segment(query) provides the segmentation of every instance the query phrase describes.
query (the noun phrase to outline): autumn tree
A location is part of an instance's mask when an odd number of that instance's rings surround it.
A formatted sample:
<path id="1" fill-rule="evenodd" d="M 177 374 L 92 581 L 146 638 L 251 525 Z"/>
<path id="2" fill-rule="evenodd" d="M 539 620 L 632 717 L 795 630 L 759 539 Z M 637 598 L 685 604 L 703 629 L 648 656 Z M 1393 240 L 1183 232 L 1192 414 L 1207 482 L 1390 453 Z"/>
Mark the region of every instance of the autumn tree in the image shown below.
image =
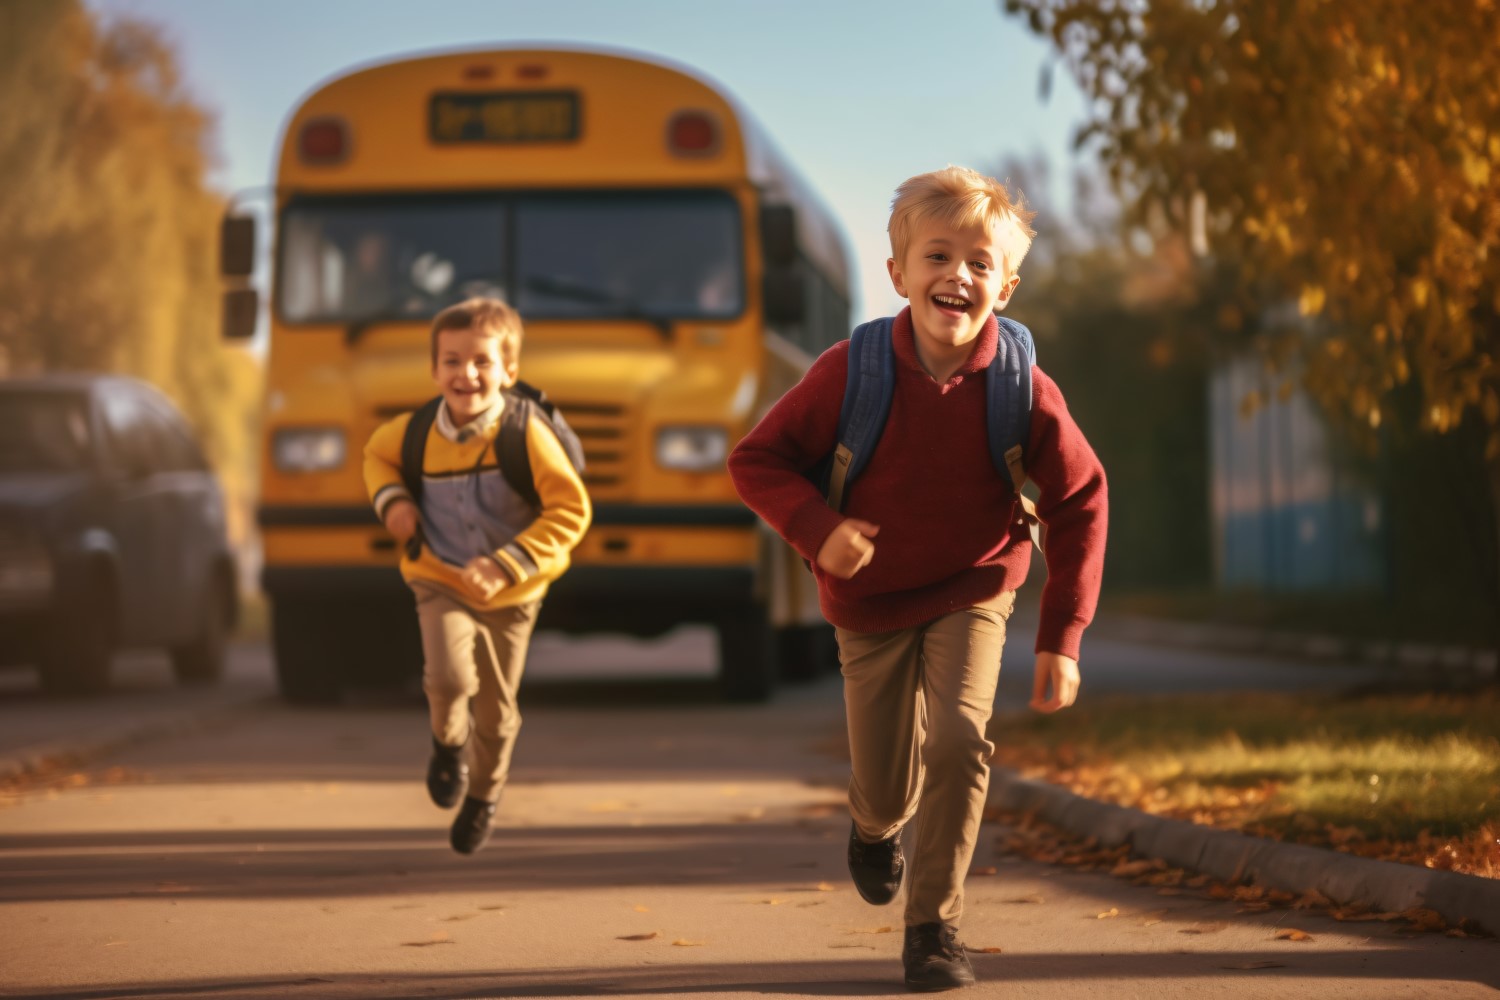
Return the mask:
<path id="1" fill-rule="evenodd" d="M 126 18 L 102 24 L 77 0 L 8 0 L 0 6 L 0 130 L 0 372 L 102 370 L 129 373 L 154 384 L 173 397 L 197 426 L 232 495 L 248 499 L 253 412 L 259 377 L 256 361 L 242 350 L 227 349 L 218 337 L 217 225 L 223 200 L 207 183 L 214 120 L 186 91 L 172 52 L 152 26 Z"/>
<path id="2" fill-rule="evenodd" d="M 1492 55 L 1500 49 L 1500 13 L 1494 0 L 1363 0 L 1001 0 L 1001 7 L 1049 40 L 1088 100 L 1091 113 L 1077 140 L 1094 146 L 1137 221 L 1160 219 L 1209 261 L 1232 262 L 1236 296 L 1219 311 L 1220 332 L 1229 335 L 1252 319 L 1260 328 L 1257 344 L 1301 381 L 1346 430 L 1362 435 L 1465 432 L 1480 442 L 1470 461 L 1487 463 L 1492 501 L 1487 536 L 1493 538 L 1500 498 L 1500 81 Z"/>

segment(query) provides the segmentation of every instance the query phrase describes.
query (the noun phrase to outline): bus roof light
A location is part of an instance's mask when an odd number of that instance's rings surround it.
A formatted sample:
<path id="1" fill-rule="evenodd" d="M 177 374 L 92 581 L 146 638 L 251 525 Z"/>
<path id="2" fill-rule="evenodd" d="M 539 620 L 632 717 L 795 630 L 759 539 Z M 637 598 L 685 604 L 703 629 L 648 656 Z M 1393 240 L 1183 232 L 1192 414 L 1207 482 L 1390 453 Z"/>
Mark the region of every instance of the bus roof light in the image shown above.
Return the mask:
<path id="1" fill-rule="evenodd" d="M 341 163 L 348 158 L 350 145 L 349 127 L 343 119 L 331 115 L 312 119 L 304 123 L 299 134 L 298 149 L 302 161 L 309 164 L 326 165 Z"/>
<path id="2" fill-rule="evenodd" d="M 517 68 L 517 78 L 524 80 L 541 80 L 546 78 L 549 73 L 548 67 L 541 64 L 524 64 Z"/>
<path id="3" fill-rule="evenodd" d="M 669 151 L 678 156 L 693 157 L 712 156 L 718 152 L 721 144 L 721 130 L 716 116 L 707 111 L 685 110 L 674 115 L 667 125 L 667 144 Z"/>

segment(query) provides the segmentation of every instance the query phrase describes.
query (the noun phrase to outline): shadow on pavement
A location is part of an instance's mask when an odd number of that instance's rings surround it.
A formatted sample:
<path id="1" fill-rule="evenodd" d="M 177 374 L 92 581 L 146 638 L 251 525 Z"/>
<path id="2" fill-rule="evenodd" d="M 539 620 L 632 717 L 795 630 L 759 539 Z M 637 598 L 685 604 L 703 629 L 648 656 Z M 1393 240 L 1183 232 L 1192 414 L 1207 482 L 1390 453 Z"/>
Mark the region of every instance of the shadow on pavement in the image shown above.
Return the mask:
<path id="1" fill-rule="evenodd" d="M 108 998 L 171 997 L 237 998 L 269 995 L 300 997 L 436 998 L 442 1000 L 475 997 L 653 996 L 743 994 L 830 996 L 891 996 L 907 994 L 899 979 L 900 965 L 893 955 L 861 961 L 735 963 L 615 968 L 584 971 L 567 969 L 419 974 L 370 974 L 139 983 L 97 988 L 69 988 L 26 994 L 27 1000 L 104 1000 Z M 1284 957 L 1284 964 L 1269 965 L 1264 951 L 1202 951 L 1175 953 L 1047 953 L 973 957 L 981 988 L 1032 983 L 1057 988 L 1078 981 L 1094 983 L 1070 995 L 1131 983 L 1142 986 L 1164 979 L 1205 979 L 1205 991 L 1257 983 L 1272 996 L 1291 981 L 1342 979 L 1365 984 L 1354 989 L 1377 989 L 1377 982 L 1436 985 L 1467 981 L 1435 963 L 1417 964 L 1406 951 L 1343 950 Z M 1466 980 L 1491 987 L 1500 981 L 1499 974 Z"/>

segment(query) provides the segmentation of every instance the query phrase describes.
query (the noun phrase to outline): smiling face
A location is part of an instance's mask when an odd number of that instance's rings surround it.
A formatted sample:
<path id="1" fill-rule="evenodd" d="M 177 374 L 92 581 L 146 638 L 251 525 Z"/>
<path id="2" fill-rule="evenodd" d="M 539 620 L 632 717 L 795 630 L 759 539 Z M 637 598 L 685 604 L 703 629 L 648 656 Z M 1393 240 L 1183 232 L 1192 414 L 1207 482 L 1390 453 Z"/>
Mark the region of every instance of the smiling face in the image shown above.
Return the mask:
<path id="1" fill-rule="evenodd" d="M 998 224 L 957 227 L 930 218 L 915 224 L 902 261 L 888 259 L 888 270 L 897 293 L 910 300 L 917 354 L 928 374 L 943 382 L 967 361 L 973 343 L 993 312 L 1006 306 L 1020 279 L 1006 273 L 1004 252 Z"/>
<path id="2" fill-rule="evenodd" d="M 458 426 L 466 423 L 488 410 L 498 399 L 502 390 L 516 382 L 517 368 L 514 359 L 508 364 L 503 360 L 501 337 L 496 332 L 469 327 L 461 329 L 443 329 L 436 334 L 436 349 L 432 375 L 446 403 L 450 416 Z"/>

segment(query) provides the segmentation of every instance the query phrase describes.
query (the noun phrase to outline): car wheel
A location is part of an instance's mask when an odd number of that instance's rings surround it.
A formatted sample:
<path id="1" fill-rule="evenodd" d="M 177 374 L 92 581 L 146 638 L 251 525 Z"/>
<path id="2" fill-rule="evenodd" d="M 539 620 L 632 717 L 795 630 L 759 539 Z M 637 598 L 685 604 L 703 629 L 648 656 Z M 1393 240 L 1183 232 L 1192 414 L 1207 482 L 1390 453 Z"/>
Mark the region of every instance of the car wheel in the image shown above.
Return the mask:
<path id="1" fill-rule="evenodd" d="M 767 700 L 775 689 L 776 671 L 774 659 L 774 638 L 763 607 L 753 606 L 748 609 L 730 614 L 718 622 L 719 681 L 725 698 L 736 702 L 761 702 Z"/>
<path id="2" fill-rule="evenodd" d="M 838 662 L 836 638 L 831 624 L 787 626 L 776 631 L 776 648 L 779 677 L 784 680 L 802 682 L 814 680 L 837 668 Z"/>
<path id="3" fill-rule="evenodd" d="M 349 651 L 341 647 L 337 620 L 315 602 L 279 599 L 270 601 L 272 643 L 278 687 L 283 698 L 293 704 L 324 705 L 335 703 L 340 696 L 343 676 L 339 666 Z"/>
<path id="4" fill-rule="evenodd" d="M 110 684 L 110 672 L 116 645 L 118 621 L 118 599 L 111 578 L 101 568 L 90 571 L 74 597 L 65 598 L 66 610 L 57 610 L 41 668 L 42 689 L 49 694 L 67 696 L 93 695 L 106 691 Z"/>
<path id="5" fill-rule="evenodd" d="M 222 572 L 217 572 L 200 613 L 199 630 L 197 636 L 187 644 L 173 647 L 170 652 L 174 674 L 180 684 L 198 684 L 215 682 L 222 678 L 225 664 L 227 640 L 233 615 L 233 603 L 236 598 L 231 580 Z"/>

